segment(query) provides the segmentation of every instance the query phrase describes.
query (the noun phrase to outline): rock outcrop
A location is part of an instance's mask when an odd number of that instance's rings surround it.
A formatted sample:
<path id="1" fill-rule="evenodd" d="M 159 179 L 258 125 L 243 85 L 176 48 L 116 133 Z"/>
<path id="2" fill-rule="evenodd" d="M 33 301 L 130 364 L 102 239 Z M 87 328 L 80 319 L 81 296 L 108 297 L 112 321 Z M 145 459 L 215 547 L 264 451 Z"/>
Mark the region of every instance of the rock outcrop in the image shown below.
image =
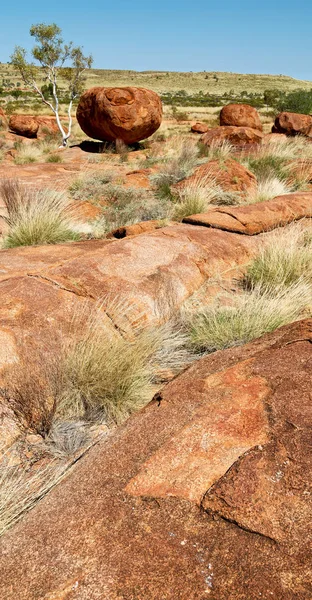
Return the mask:
<path id="1" fill-rule="evenodd" d="M 128 145 L 150 137 L 159 127 L 162 119 L 162 104 L 159 96 L 155 92 L 142 88 L 127 87 L 117 88 L 93 87 L 81 95 L 77 110 L 77 119 L 81 128 L 89 137 L 99 140 L 111 142 L 118 139 L 122 140 Z"/>
<path id="2" fill-rule="evenodd" d="M 108 296 L 133 304 L 132 319 L 142 318 L 151 323 L 157 322 L 159 315 L 159 300 L 160 294 L 177 308 L 209 278 L 236 268 L 253 256 L 256 246 L 253 240 L 227 232 L 181 224 L 167 227 L 121 240 L 97 240 L 54 246 L 46 246 L 3 250 L 0 255 L 0 347 L 6 348 L 0 355 L 0 369 L 18 359 L 21 343 L 49 344 L 49 340 L 59 333 L 66 337 L 70 329 L 73 316 L 83 301 L 92 303 Z M 108 328 L 113 323 L 107 318 Z"/>
<path id="3" fill-rule="evenodd" d="M 16 115 L 11 116 L 9 120 L 9 128 L 12 132 L 24 137 L 33 138 L 37 137 L 38 130 L 39 128 L 39 124 L 38 120 L 34 117 L 27 115 Z"/>
<path id="4" fill-rule="evenodd" d="M 309 218 L 312 214 L 312 192 L 298 192 L 281 196 L 265 202 L 261 202 L 243 206 L 225 207 L 219 207 L 206 213 L 186 217 L 183 222 L 195 225 L 203 225 L 229 231 L 251 235 L 259 234 L 305 217 Z"/>
<path id="5" fill-rule="evenodd" d="M 204 124 L 206 123 L 197 122 L 191 126 L 191 132 L 194 133 L 201 134 L 206 133 L 209 129 L 208 125 Z"/>
<path id="6" fill-rule="evenodd" d="M 212 180 L 225 191 L 238 192 L 240 193 L 248 191 L 256 187 L 257 180 L 254 174 L 252 173 L 245 167 L 233 159 L 216 159 L 203 164 L 196 168 L 191 176 L 183 180 L 172 186 L 172 191 L 183 189 L 186 186 L 196 182 L 205 181 L 205 179 Z"/>
<path id="7" fill-rule="evenodd" d="M 162 390 L 154 401 L 81 459 L 62 482 L 2 538 L 0 594 L 2 600 L 84 600 L 91 598 L 118 600 L 201 600 L 207 597 L 217 600 L 249 600 L 256 598 L 283 600 L 311 600 L 311 495 L 309 491 L 311 465 L 311 398 L 312 320 L 307 320 L 280 329 L 246 346 L 215 353 L 200 360 Z"/>
<path id="8" fill-rule="evenodd" d="M 310 137 L 312 136 L 312 116 L 310 115 L 301 114 L 289 112 L 281 112 L 276 118 L 272 129 L 272 133 L 282 133 L 288 136 L 304 135 Z"/>
<path id="9" fill-rule="evenodd" d="M 247 146 L 259 144 L 263 138 L 263 134 L 258 130 L 246 127 L 222 126 L 211 129 L 202 136 L 201 140 L 203 144 L 209 147 L 213 144 L 220 144 L 224 141 L 228 141 L 233 147 L 243 148 Z"/>
<path id="10" fill-rule="evenodd" d="M 230 104 L 223 107 L 220 112 L 220 125 L 225 126 L 246 127 L 262 131 L 262 126 L 259 114 L 257 110 L 253 107 L 247 104 Z"/>

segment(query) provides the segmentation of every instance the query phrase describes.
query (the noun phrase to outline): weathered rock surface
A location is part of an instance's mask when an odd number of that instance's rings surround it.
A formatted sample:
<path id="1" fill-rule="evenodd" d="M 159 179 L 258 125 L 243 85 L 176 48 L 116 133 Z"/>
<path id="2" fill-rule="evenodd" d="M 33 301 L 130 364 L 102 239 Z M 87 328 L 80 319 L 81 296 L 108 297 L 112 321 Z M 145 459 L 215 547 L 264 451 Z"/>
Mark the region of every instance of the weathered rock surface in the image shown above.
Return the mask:
<path id="1" fill-rule="evenodd" d="M 142 88 L 127 87 L 121 88 L 113 88 L 93 87 L 85 92 L 80 99 L 77 110 L 77 119 L 81 128 L 89 137 L 104 141 L 114 141 L 119 138 L 127 144 L 131 144 L 147 138 L 159 128 L 162 118 L 162 104 L 159 96 L 155 92 Z"/>
<path id="2" fill-rule="evenodd" d="M 36 118 L 28 115 L 12 115 L 9 120 L 9 129 L 13 132 L 21 136 L 29 138 L 36 138 L 39 127 L 39 124 Z"/>
<path id="3" fill-rule="evenodd" d="M 201 134 L 206 133 L 209 129 L 208 125 L 204 123 L 198 122 L 197 122 L 191 126 L 191 132 L 194 133 Z"/>
<path id="4" fill-rule="evenodd" d="M 199 361 L 163 389 L 158 398 L 80 460 L 68 476 L 2 539 L 0 593 L 2 600 L 103 600 L 202 600 L 207 597 L 217 600 L 249 600 L 259 598 L 281 600 L 310 600 L 312 587 L 311 566 L 311 498 L 309 476 L 311 468 L 311 400 L 312 320 L 306 320 L 280 329 L 246 346 L 215 353 Z"/>
<path id="5" fill-rule="evenodd" d="M 272 130 L 273 133 L 283 133 L 289 136 L 301 135 L 312 136 L 312 116 L 310 115 L 301 114 L 288 112 L 285 111 L 278 114 L 275 120 Z"/>
<path id="6" fill-rule="evenodd" d="M 109 239 L 115 238 L 116 239 L 122 239 L 122 238 L 141 234 L 157 230 L 164 226 L 161 221 L 157 220 L 152 220 L 148 221 L 144 221 L 129 225 L 122 226 L 110 232 L 106 237 Z"/>
<path id="7" fill-rule="evenodd" d="M 263 135 L 260 131 L 249 127 L 242 127 L 222 126 L 211 129 L 201 137 L 203 144 L 209 147 L 212 144 L 216 144 L 221 143 L 226 140 L 232 145 L 236 147 L 243 148 L 250 145 L 255 145 L 261 142 Z"/>
<path id="8" fill-rule="evenodd" d="M 177 307 L 210 277 L 236 267 L 245 262 L 253 255 L 256 246 L 252 240 L 226 232 L 208 230 L 204 227 L 196 227 L 180 224 L 120 240 L 96 240 L 56 246 L 45 246 L 2 251 L 0 255 L 0 345 L 7 349 L 4 354 L 0 353 L 0 368 L 18 358 L 22 339 L 31 343 L 48 343 L 52 333 L 62 332 L 65 337 L 68 333 L 73 315 L 83 301 L 94 302 L 106 296 L 119 298 L 133 304 L 133 318 L 144 318 L 151 323 L 159 318 L 159 299 L 161 295 L 170 302 L 170 295 Z"/>
<path id="9" fill-rule="evenodd" d="M 246 127 L 262 131 L 262 126 L 259 114 L 257 110 L 253 107 L 247 104 L 228 104 L 221 109 L 220 114 L 220 125 L 225 126 Z"/>
<path id="10" fill-rule="evenodd" d="M 229 207 L 219 207 L 206 213 L 186 217 L 183 222 L 192 224 L 203 225 L 223 229 L 223 230 L 252 235 L 271 230 L 276 227 L 281 226 L 304 217 L 310 218 L 312 214 L 312 192 L 297 192 L 295 193 L 279 196 L 271 200 L 243 206 Z"/>
<path id="11" fill-rule="evenodd" d="M 221 160 L 217 159 L 203 164 L 196 168 L 191 176 L 183 180 L 172 186 L 172 191 L 182 189 L 186 186 L 199 181 L 203 181 L 208 178 L 208 180 L 213 179 L 224 191 L 241 192 L 245 192 L 254 188 L 257 182 L 255 175 L 252 173 L 245 167 L 232 159 Z"/>

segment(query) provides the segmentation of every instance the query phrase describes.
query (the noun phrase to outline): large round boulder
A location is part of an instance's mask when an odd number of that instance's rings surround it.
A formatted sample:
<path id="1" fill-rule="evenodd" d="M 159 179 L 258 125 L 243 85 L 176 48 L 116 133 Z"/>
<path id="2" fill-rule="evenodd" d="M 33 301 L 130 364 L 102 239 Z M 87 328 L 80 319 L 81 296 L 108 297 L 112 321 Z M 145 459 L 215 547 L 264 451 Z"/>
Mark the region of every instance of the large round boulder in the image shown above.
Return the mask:
<path id="1" fill-rule="evenodd" d="M 260 143 L 264 135 L 258 130 L 248 127 L 221 126 L 211 129 L 201 137 L 201 142 L 208 147 L 221 144 L 225 141 L 227 141 L 235 147 L 242 148 Z"/>
<path id="2" fill-rule="evenodd" d="M 9 128 L 12 132 L 27 138 L 36 138 L 39 127 L 39 124 L 36 118 L 28 115 L 12 115 L 9 120 Z"/>
<path id="3" fill-rule="evenodd" d="M 127 144 L 131 144 L 147 138 L 153 134 L 160 126 L 162 118 L 162 103 L 157 93 L 148 89 L 131 87 L 115 88 L 93 87 L 85 92 L 80 99 L 77 110 L 77 119 L 81 128 L 89 137 L 103 141 L 114 141 L 119 138 Z"/>
<path id="4" fill-rule="evenodd" d="M 311 137 L 312 135 L 312 116 L 310 115 L 295 113 L 285 111 L 278 114 L 275 120 L 272 130 L 273 133 L 283 133 L 288 136 L 305 135 Z"/>
<path id="5" fill-rule="evenodd" d="M 258 111 L 253 107 L 249 105 L 245 104 L 230 104 L 223 107 L 220 113 L 220 125 L 224 126 L 247 127 L 261 131 L 262 131 L 262 126 L 259 115 Z"/>

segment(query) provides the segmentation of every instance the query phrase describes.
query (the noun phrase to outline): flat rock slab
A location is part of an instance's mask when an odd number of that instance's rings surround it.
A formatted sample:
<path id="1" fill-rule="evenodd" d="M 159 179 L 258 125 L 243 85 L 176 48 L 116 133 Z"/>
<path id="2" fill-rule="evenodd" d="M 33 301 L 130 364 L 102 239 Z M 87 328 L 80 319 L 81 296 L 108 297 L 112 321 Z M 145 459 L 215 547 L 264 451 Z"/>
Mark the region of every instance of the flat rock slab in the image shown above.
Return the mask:
<path id="1" fill-rule="evenodd" d="M 132 305 L 130 320 L 155 323 L 173 302 L 176 308 L 213 276 L 230 272 L 240 265 L 248 262 L 255 252 L 256 244 L 252 240 L 235 234 L 182 224 L 171 226 L 147 233 L 119 240 L 96 240 L 52 246 L 13 249 L 0 252 L 0 343 L 5 349 L 0 354 L 0 369 L 18 358 L 21 341 L 42 344 L 46 344 L 54 331 L 54 338 L 58 333 L 67 336 L 74 313 L 80 312 L 82 303 L 87 303 L 91 306 L 107 297 Z"/>
<path id="2" fill-rule="evenodd" d="M 293 221 L 312 216 L 312 192 L 300 192 L 279 196 L 271 200 L 243 206 L 229 207 L 220 207 L 204 213 L 186 217 L 182 222 L 195 225 L 201 225 L 234 232 L 252 235 L 268 231 L 277 227 L 283 226 Z"/>
<path id="3" fill-rule="evenodd" d="M 280 329 L 248 345 L 215 353 L 200 360 L 169 384 L 154 401 L 82 458 L 69 475 L 30 511 L 1 541 L 1 567 L 0 596 L 2 600 L 183 600 L 253 600 L 259 598 L 279 600 L 310 600 L 312 588 L 311 567 L 311 492 L 310 488 L 311 452 L 311 403 L 312 319 Z"/>

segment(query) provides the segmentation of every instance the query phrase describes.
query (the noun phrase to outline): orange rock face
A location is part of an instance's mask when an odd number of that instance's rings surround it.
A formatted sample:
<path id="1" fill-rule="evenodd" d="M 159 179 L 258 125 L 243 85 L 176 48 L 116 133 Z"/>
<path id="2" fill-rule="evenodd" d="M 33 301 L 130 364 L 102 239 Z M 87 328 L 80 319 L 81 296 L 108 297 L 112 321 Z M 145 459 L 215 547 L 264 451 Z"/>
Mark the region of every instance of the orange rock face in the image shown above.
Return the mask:
<path id="1" fill-rule="evenodd" d="M 282 112 L 276 117 L 272 132 L 275 133 L 283 133 L 289 136 L 294 136 L 299 134 L 308 136 L 312 136 L 312 116 L 308 115 L 288 112 Z"/>
<path id="2" fill-rule="evenodd" d="M 172 186 L 172 190 L 179 190 L 192 183 L 203 180 L 208 177 L 213 178 L 216 182 L 224 191 L 243 192 L 250 190 L 256 186 L 256 177 L 251 172 L 238 162 L 231 159 L 224 160 L 213 160 L 203 164 L 196 168 L 193 174 L 189 177 Z"/>
<path id="3" fill-rule="evenodd" d="M 261 142 L 263 135 L 260 131 L 249 127 L 222 126 L 211 129 L 202 136 L 201 140 L 203 144 L 209 147 L 212 144 L 220 144 L 225 140 L 235 147 L 241 147 L 243 148 L 250 145 L 255 145 Z"/>
<path id="4" fill-rule="evenodd" d="M 191 132 L 194 133 L 201 134 L 206 133 L 209 129 L 209 128 L 206 124 L 199 122 L 197 122 L 191 126 Z"/>
<path id="5" fill-rule="evenodd" d="M 262 126 L 259 115 L 258 111 L 253 107 L 249 105 L 245 104 L 229 104 L 222 108 L 220 115 L 220 125 L 225 126 L 246 127 L 262 131 Z"/>
<path id="6" fill-rule="evenodd" d="M 26 115 L 12 115 L 9 120 L 9 129 L 13 132 L 19 135 L 29 138 L 33 138 L 37 137 L 37 133 L 39 128 L 38 120 L 34 117 Z"/>
<path id="7" fill-rule="evenodd" d="M 194 215 L 185 218 L 183 222 L 192 224 L 203 225 L 220 229 L 249 235 L 253 235 L 270 230 L 278 226 L 282 226 L 305 217 L 311 217 L 312 211 L 312 192 L 298 192 L 277 197 L 271 200 L 243 206 L 225 207 L 220 207 L 202 214 Z"/>
<path id="8" fill-rule="evenodd" d="M 4 600 L 202 600 L 257 600 L 311 600 L 311 517 L 312 505 L 310 489 L 311 457 L 311 362 L 312 320 L 307 320 L 286 327 L 240 348 L 233 348 L 202 358 L 164 388 L 156 399 L 110 436 L 86 453 L 64 479 L 4 536 L 1 543 L 0 597 Z"/>
<path id="9" fill-rule="evenodd" d="M 111 88 L 95 87 L 88 90 L 81 96 L 77 110 L 77 119 L 81 128 L 89 137 L 104 141 L 114 141 L 119 138 L 127 144 L 131 144 L 147 138 L 159 128 L 162 118 L 162 103 L 157 93 L 143 88 L 126 87 L 122 88 Z"/>

